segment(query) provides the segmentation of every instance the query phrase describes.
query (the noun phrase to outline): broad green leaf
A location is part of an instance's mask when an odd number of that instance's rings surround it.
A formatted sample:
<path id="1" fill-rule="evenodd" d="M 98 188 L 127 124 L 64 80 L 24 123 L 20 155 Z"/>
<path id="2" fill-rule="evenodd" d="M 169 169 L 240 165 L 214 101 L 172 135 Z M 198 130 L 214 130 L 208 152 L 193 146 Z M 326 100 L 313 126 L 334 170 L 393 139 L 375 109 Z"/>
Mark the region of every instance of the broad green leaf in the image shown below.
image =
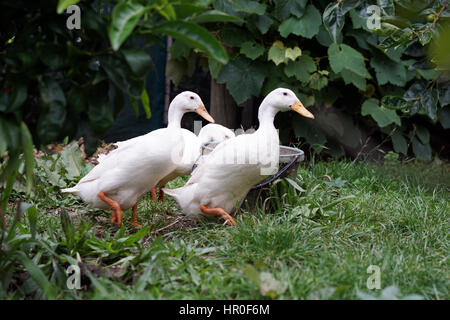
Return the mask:
<path id="1" fill-rule="evenodd" d="M 423 126 L 417 125 L 416 128 L 416 135 L 420 140 L 423 144 L 429 144 L 430 140 L 430 134 L 427 128 Z"/>
<path id="2" fill-rule="evenodd" d="M 327 30 L 330 34 L 332 40 L 336 43 L 339 35 L 344 25 L 345 19 L 344 13 L 343 13 L 342 9 L 337 1 L 333 1 L 328 4 L 323 13 L 323 17 L 322 17 L 324 25 Z"/>
<path id="3" fill-rule="evenodd" d="M 192 4 L 188 2 L 178 2 L 173 3 L 173 7 L 175 11 L 177 19 L 189 19 L 205 11 L 205 6 L 196 3 Z"/>
<path id="4" fill-rule="evenodd" d="M 363 55 L 356 50 L 345 44 L 338 45 L 334 43 L 330 45 L 328 50 L 328 54 L 330 65 L 334 72 L 337 73 L 341 72 L 343 69 L 347 69 L 351 71 L 364 78 L 370 78 L 370 75 L 367 70 L 365 64 Z"/>
<path id="5" fill-rule="evenodd" d="M 191 49 L 184 41 L 180 40 L 175 40 L 171 46 L 170 45 L 170 50 L 171 58 L 173 59 L 182 60 L 182 58 L 186 58 L 187 59 L 190 53 Z"/>
<path id="6" fill-rule="evenodd" d="M 111 23 L 108 27 L 108 34 L 113 50 L 118 50 L 122 44 L 132 32 L 136 26 L 140 19 L 147 9 L 139 3 L 131 2 L 121 2 L 115 6 L 111 18 Z"/>
<path id="7" fill-rule="evenodd" d="M 301 55 L 297 61 L 292 61 L 287 64 L 284 68 L 285 74 L 289 77 L 295 76 L 296 79 L 302 82 L 308 82 L 312 73 L 316 70 L 316 65 L 312 57 L 308 55 Z"/>
<path id="8" fill-rule="evenodd" d="M 410 111 L 412 115 L 413 115 L 421 111 L 422 105 L 421 100 L 424 95 L 426 91 L 427 84 L 425 81 L 419 80 L 421 81 L 417 81 L 410 86 L 403 96 L 404 100 L 408 101 L 410 106 Z"/>
<path id="9" fill-rule="evenodd" d="M 275 41 L 272 45 L 268 52 L 268 60 L 272 61 L 277 65 L 286 61 L 286 49 L 284 48 L 284 44 L 280 41 Z"/>
<path id="10" fill-rule="evenodd" d="M 349 12 L 352 22 L 354 30 L 355 29 L 363 29 L 367 31 L 371 31 L 367 28 L 367 18 L 362 17 L 358 12 L 358 10 L 350 10 Z"/>
<path id="11" fill-rule="evenodd" d="M 411 106 L 410 102 L 406 101 L 403 97 L 395 96 L 384 96 L 381 101 L 381 103 L 385 108 L 397 110 L 406 109 L 410 107 Z"/>
<path id="12" fill-rule="evenodd" d="M 377 123 L 381 127 L 385 127 L 392 123 L 398 124 L 396 125 L 401 126 L 401 119 L 397 114 L 395 110 L 387 109 L 379 106 L 379 100 L 371 98 L 365 101 L 362 106 L 361 113 L 364 116 L 370 115 Z"/>
<path id="13" fill-rule="evenodd" d="M 379 85 L 383 85 L 389 82 L 395 85 L 400 86 L 404 86 L 406 83 L 406 70 L 404 66 L 389 59 L 381 56 L 374 56 L 371 60 L 370 65 L 375 69 L 376 73 L 377 80 Z"/>
<path id="14" fill-rule="evenodd" d="M 247 41 L 242 44 L 240 51 L 240 53 L 253 60 L 254 60 L 259 57 L 264 53 L 265 49 L 263 46 L 255 42 L 251 41 Z"/>
<path id="15" fill-rule="evenodd" d="M 299 19 L 295 18 L 296 17 L 292 17 L 290 18 L 285 20 L 279 25 L 278 30 L 279 31 L 281 36 L 285 38 L 289 36 L 289 34 L 296 32 L 295 34 L 298 35 L 298 31 Z"/>
<path id="16" fill-rule="evenodd" d="M 437 114 L 438 94 L 438 90 L 435 88 L 430 89 L 427 89 L 424 91 L 420 100 L 423 110 L 425 111 L 427 115 L 430 119 L 435 120 L 437 119 Z"/>
<path id="17" fill-rule="evenodd" d="M 359 89 L 363 91 L 367 90 L 366 89 L 366 79 L 355 73 L 347 69 L 343 69 L 340 73 L 345 83 L 348 84 L 352 83 L 354 85 Z"/>
<path id="18" fill-rule="evenodd" d="M 152 118 L 151 117 L 150 100 L 146 90 L 144 89 L 141 95 L 141 102 L 143 107 L 146 114 L 146 118 L 148 119 Z"/>
<path id="19" fill-rule="evenodd" d="M 145 51 L 141 49 L 122 49 L 121 52 L 123 53 L 124 57 L 134 74 L 139 77 L 145 76 L 150 69 L 151 65 L 151 59 L 149 55 Z"/>
<path id="20" fill-rule="evenodd" d="M 171 3 L 165 2 L 163 6 L 156 6 L 156 8 L 159 14 L 162 16 L 167 20 L 174 20 L 177 18 L 176 13 Z"/>
<path id="21" fill-rule="evenodd" d="M 261 33 L 262 34 L 266 34 L 270 27 L 273 23 L 274 21 L 269 17 L 265 15 L 259 15 L 258 17 L 257 15 L 257 20 L 254 22 L 256 26 Z"/>
<path id="22" fill-rule="evenodd" d="M 228 14 L 218 10 L 210 10 L 202 13 L 190 19 L 190 21 L 197 23 L 219 22 L 245 22 L 241 18 Z"/>
<path id="23" fill-rule="evenodd" d="M 258 1 L 238 0 L 234 0 L 231 2 L 233 10 L 243 12 L 250 14 L 264 15 L 266 9 L 266 5 L 261 3 L 256 2 Z"/>
<path id="24" fill-rule="evenodd" d="M 302 53 L 301 49 L 297 46 L 293 47 L 295 48 L 286 48 L 286 50 L 285 54 L 286 58 L 291 60 L 294 61 L 299 57 L 303 54 Z"/>
<path id="25" fill-rule="evenodd" d="M 204 51 L 213 58 L 224 64 L 228 62 L 228 56 L 224 48 L 214 36 L 205 29 L 193 23 L 182 21 L 169 21 L 158 25 L 153 30 L 154 32 L 169 35 L 175 38 L 182 40 L 191 46 L 191 47 L 200 49 Z"/>
<path id="26" fill-rule="evenodd" d="M 415 155 L 419 160 L 426 161 L 430 161 L 432 156 L 431 150 L 431 146 L 428 144 L 422 144 L 419 140 L 414 137 L 412 140 L 412 145 L 413 151 Z"/>
<path id="27" fill-rule="evenodd" d="M 321 90 L 322 89 L 328 85 L 328 78 L 325 76 L 320 75 L 320 73 L 318 72 L 316 72 L 312 74 L 310 78 L 310 82 L 309 86 L 313 89 L 317 90 Z"/>
<path id="28" fill-rule="evenodd" d="M 398 153 L 402 153 L 405 155 L 407 155 L 407 150 L 408 148 L 406 140 L 401 133 L 397 129 L 392 136 L 392 144 L 393 142 L 394 151 Z"/>
<path id="29" fill-rule="evenodd" d="M 308 5 L 305 14 L 300 18 L 292 17 L 286 20 L 280 25 L 279 30 L 281 36 L 286 37 L 291 33 L 310 39 L 315 36 L 319 32 L 319 28 L 322 23 L 320 14 L 318 10 L 312 5 Z"/>
<path id="30" fill-rule="evenodd" d="M 57 13 L 60 14 L 70 6 L 78 3 L 81 0 L 59 0 L 58 2 L 57 9 Z"/>
<path id="31" fill-rule="evenodd" d="M 245 58 L 240 58 L 230 61 L 229 63 L 221 68 L 217 82 L 220 83 L 225 83 L 228 90 L 238 104 L 242 103 L 252 96 L 259 96 L 265 77 L 265 65 L 256 61 L 252 61 Z"/>
<path id="32" fill-rule="evenodd" d="M 66 177 L 72 180 L 76 177 L 80 176 L 82 174 L 82 170 L 84 165 L 83 154 L 78 145 L 77 142 L 74 141 L 63 149 L 61 152 L 61 161 L 65 168 L 67 172 Z"/>
<path id="33" fill-rule="evenodd" d="M 219 73 L 223 65 L 217 61 L 213 59 L 208 59 L 208 65 L 211 76 L 215 79 L 217 79 L 219 75 Z"/>
<path id="34" fill-rule="evenodd" d="M 291 15 L 297 17 L 301 17 L 304 15 L 307 2 L 307 0 L 274 0 L 275 8 L 273 13 L 276 19 L 283 21 Z"/>

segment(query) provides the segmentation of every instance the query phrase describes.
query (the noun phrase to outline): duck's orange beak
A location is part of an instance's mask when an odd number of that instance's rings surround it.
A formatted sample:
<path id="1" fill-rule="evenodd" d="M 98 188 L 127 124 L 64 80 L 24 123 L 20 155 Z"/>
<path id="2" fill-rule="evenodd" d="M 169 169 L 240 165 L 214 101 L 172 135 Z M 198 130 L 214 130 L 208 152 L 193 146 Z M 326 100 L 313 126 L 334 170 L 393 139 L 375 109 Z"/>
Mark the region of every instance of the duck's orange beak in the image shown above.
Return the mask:
<path id="1" fill-rule="evenodd" d="M 215 123 L 215 121 L 207 111 L 204 105 L 202 104 L 196 109 L 194 111 L 206 120 L 212 123 Z"/>
<path id="2" fill-rule="evenodd" d="M 296 112 L 305 117 L 313 119 L 315 118 L 313 114 L 304 107 L 300 100 L 297 100 L 294 104 L 290 106 L 291 110 L 292 110 Z"/>

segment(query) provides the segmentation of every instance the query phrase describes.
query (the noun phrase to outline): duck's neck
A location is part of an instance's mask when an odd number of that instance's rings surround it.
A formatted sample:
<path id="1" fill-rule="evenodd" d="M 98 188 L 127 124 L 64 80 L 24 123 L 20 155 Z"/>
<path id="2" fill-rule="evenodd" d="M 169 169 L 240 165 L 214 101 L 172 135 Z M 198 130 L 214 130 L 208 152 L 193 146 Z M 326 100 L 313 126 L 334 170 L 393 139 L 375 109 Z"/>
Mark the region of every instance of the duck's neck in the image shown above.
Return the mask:
<path id="1" fill-rule="evenodd" d="M 169 107 L 168 112 L 168 128 L 181 128 L 181 120 L 184 114 L 180 107 L 179 109 L 178 107 L 171 104 Z"/>
<path id="2" fill-rule="evenodd" d="M 265 101 L 264 100 L 259 108 L 258 114 L 259 126 L 258 131 L 261 130 L 276 130 L 274 124 L 274 118 L 278 111 Z"/>

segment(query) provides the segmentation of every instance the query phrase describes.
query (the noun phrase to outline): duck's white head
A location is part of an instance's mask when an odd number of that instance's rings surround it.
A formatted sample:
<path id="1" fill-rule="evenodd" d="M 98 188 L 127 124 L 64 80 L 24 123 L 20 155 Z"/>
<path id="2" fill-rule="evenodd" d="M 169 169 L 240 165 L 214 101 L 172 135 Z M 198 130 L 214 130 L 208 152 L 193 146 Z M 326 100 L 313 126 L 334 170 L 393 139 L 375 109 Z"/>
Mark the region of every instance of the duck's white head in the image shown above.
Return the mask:
<path id="1" fill-rule="evenodd" d="M 277 111 L 285 111 L 292 110 L 296 112 L 305 117 L 314 119 L 314 115 L 306 109 L 300 101 L 292 90 L 284 88 L 277 88 L 269 93 L 264 100 L 263 103 L 268 105 L 273 108 Z"/>
<path id="2" fill-rule="evenodd" d="M 184 91 L 176 96 L 172 101 L 169 107 L 169 112 L 175 112 L 183 114 L 189 112 L 194 112 L 198 114 L 208 121 L 214 123 L 215 121 L 207 111 L 199 95 L 193 92 L 189 91 Z"/>

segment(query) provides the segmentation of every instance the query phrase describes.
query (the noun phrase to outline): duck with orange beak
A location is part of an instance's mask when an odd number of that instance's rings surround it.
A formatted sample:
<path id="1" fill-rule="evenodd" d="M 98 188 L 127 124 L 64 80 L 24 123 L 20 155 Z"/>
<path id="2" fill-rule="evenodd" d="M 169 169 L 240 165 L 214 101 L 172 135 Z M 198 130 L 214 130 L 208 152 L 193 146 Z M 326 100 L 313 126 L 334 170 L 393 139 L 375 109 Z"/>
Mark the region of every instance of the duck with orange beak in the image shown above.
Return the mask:
<path id="1" fill-rule="evenodd" d="M 169 107 L 169 124 L 167 128 L 159 129 L 138 137 L 116 143 L 117 148 L 99 159 L 99 164 L 95 167 L 72 188 L 62 189 L 61 191 L 77 195 L 93 207 L 101 209 L 111 209 L 111 222 L 116 223 L 120 227 L 122 223 L 123 215 L 122 211 L 133 207 L 133 213 L 131 221 L 133 225 L 140 227 L 137 221 L 137 203 L 139 199 L 165 177 L 171 174 L 179 165 L 179 157 L 183 155 L 184 150 L 183 133 L 180 125 L 183 115 L 188 112 L 195 112 L 210 122 L 215 122 L 207 111 L 200 97 L 192 92 L 186 91 L 179 94 L 174 98 Z"/>
<path id="2" fill-rule="evenodd" d="M 306 109 L 291 90 L 283 88 L 278 88 L 269 93 L 260 105 L 258 114 L 259 128 L 252 134 L 239 135 L 220 144 L 197 167 L 188 181 L 183 187 L 175 189 L 163 189 L 165 193 L 175 198 L 181 208 L 183 213 L 189 216 L 200 217 L 218 217 L 223 219 L 231 225 L 235 225 L 235 221 L 231 215 L 241 204 L 251 187 L 278 171 L 279 159 L 279 136 L 274 124 L 275 115 L 280 111 L 294 111 L 305 117 L 314 119 L 313 114 Z"/>

